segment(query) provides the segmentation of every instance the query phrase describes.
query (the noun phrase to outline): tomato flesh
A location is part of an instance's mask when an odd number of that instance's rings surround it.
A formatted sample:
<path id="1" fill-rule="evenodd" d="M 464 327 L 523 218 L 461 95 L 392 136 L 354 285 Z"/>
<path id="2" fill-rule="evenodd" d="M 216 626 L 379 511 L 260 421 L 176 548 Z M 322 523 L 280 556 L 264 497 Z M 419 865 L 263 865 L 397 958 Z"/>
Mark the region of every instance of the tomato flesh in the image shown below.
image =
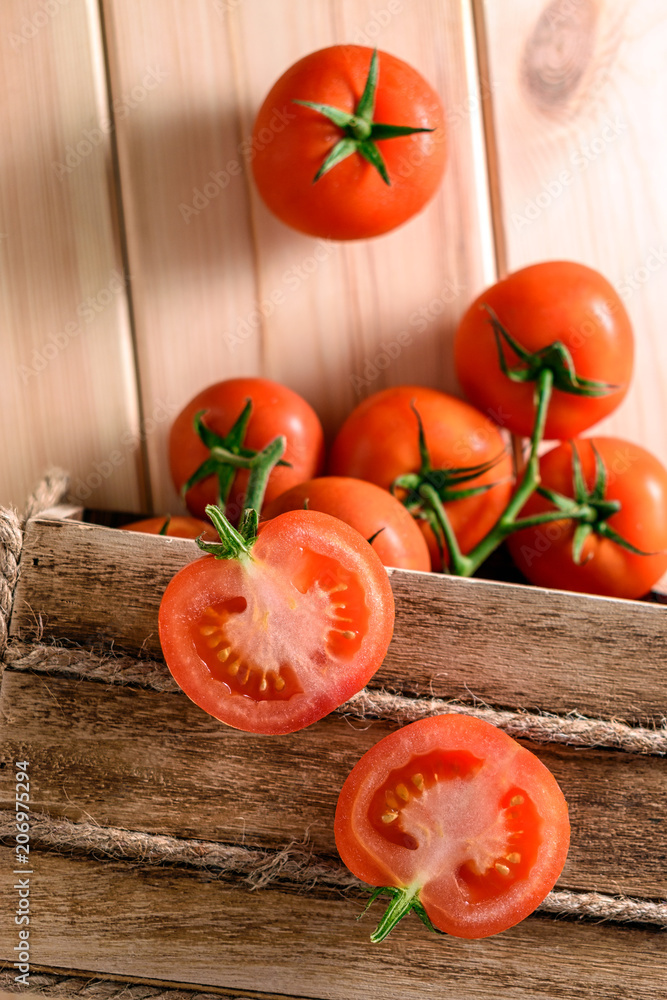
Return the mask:
<path id="1" fill-rule="evenodd" d="M 563 867 L 569 843 L 569 822 L 565 800 L 552 774 L 533 754 L 487 722 L 455 714 L 420 720 L 388 736 L 362 757 L 343 785 L 336 812 L 335 827 L 337 848 L 344 862 L 360 878 L 374 885 L 385 885 L 414 892 L 436 928 L 461 937 L 483 937 L 509 928 L 529 914 L 552 888 Z"/>
<path id="2" fill-rule="evenodd" d="M 160 608 L 160 636 L 167 665 L 183 690 L 201 708 L 230 725 L 252 732 L 279 733 L 295 731 L 322 717 L 360 690 L 378 667 L 386 651 L 393 628 L 393 598 L 386 571 L 366 541 L 352 529 L 326 514 L 302 511 L 285 514 L 264 525 L 250 557 L 240 560 L 219 560 L 210 555 L 185 567 L 168 586 Z"/>

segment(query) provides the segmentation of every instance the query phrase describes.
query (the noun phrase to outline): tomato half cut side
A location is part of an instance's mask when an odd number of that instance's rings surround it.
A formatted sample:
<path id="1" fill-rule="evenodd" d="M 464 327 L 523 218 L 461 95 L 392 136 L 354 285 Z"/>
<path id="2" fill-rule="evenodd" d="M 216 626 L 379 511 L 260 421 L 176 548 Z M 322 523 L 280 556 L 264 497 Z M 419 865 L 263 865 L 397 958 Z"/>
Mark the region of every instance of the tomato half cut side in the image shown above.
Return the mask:
<path id="1" fill-rule="evenodd" d="M 420 720 L 386 737 L 362 757 L 348 777 L 340 793 L 335 820 L 336 845 L 343 861 L 354 874 L 371 885 L 388 887 L 395 897 L 392 906 L 398 919 L 412 908 L 420 912 L 439 930 L 464 938 L 482 938 L 512 927 L 532 912 L 551 890 L 561 872 L 567 856 L 570 833 L 567 804 L 555 778 L 537 757 L 502 731 L 482 720 L 454 714 Z M 381 940 L 392 927 L 381 924 L 372 940 Z"/>
<path id="2" fill-rule="evenodd" d="M 375 672 L 384 657 L 392 635 L 394 616 L 393 596 L 385 568 L 362 535 L 334 517 L 314 511 L 292 511 L 263 524 L 249 557 L 223 560 L 208 555 L 184 567 L 167 586 L 160 608 L 159 623 L 161 644 L 167 665 L 180 687 L 202 709 L 236 729 L 273 735 L 296 731 L 320 719 L 360 690 Z"/>

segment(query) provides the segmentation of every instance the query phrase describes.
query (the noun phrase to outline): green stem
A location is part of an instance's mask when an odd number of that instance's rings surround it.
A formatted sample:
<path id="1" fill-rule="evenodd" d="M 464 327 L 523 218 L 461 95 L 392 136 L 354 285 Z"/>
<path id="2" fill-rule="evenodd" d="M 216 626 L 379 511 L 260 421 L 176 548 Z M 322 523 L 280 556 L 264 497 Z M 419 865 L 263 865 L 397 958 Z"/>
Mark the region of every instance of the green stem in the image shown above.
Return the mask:
<path id="1" fill-rule="evenodd" d="M 371 942 L 377 943 L 385 939 L 398 922 L 412 909 L 418 901 L 418 887 L 400 889 L 396 891 L 377 927 L 370 937 Z"/>
<path id="2" fill-rule="evenodd" d="M 529 456 L 521 481 L 507 507 L 492 529 L 487 534 L 463 559 L 461 563 L 462 573 L 456 569 L 456 560 L 452 557 L 453 572 L 459 575 L 470 576 L 502 543 L 509 534 L 521 527 L 529 526 L 525 523 L 517 523 L 517 517 L 528 499 L 540 484 L 538 449 L 543 437 L 553 384 L 553 372 L 547 368 L 539 373 L 536 386 L 537 403 Z M 545 521 L 563 519 L 565 515 L 563 511 L 559 511 L 544 519 Z"/>
<path id="3" fill-rule="evenodd" d="M 469 559 L 461 553 L 458 542 L 443 504 L 435 488 L 429 484 L 425 483 L 419 488 L 419 495 L 428 502 L 430 508 L 435 516 L 444 537 L 449 556 L 450 566 L 450 572 L 458 576 L 470 576 L 475 567 L 471 567 Z"/>
<path id="4" fill-rule="evenodd" d="M 246 559 L 250 557 L 252 547 L 256 539 L 259 516 L 270 474 L 286 448 L 286 438 L 282 436 L 273 440 L 265 448 L 250 459 L 245 460 L 251 471 L 238 530 L 233 527 L 220 506 L 207 505 L 206 512 L 216 529 L 220 538 L 220 542 L 206 542 L 201 535 L 196 542 L 202 550 L 221 559 Z"/>
<path id="5" fill-rule="evenodd" d="M 274 467 L 282 456 L 286 447 L 286 440 L 285 436 L 279 436 L 272 441 L 260 452 L 253 458 L 244 504 L 244 513 L 249 510 L 254 510 L 259 517 L 269 477 Z"/>

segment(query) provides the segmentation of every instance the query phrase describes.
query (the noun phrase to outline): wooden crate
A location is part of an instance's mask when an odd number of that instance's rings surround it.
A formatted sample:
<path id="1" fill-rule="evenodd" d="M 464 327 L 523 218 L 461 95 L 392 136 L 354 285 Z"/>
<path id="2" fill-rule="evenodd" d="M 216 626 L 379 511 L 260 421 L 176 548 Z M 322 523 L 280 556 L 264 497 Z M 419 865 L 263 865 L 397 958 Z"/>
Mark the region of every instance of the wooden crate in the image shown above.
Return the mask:
<path id="1" fill-rule="evenodd" d="M 396 634 L 362 706 L 356 700 L 301 733 L 270 739 L 232 730 L 203 713 L 177 689 L 160 657 L 156 616 L 161 593 L 175 571 L 201 554 L 193 541 L 136 534 L 81 521 L 81 510 L 60 506 L 27 522 L 1 691 L 3 855 L 6 873 L 12 870 L 13 843 L 7 820 L 14 808 L 13 760 L 29 760 L 32 793 L 31 962 L 34 971 L 212 990 L 225 996 L 355 998 L 364 996 L 469 998 L 618 997 L 655 998 L 667 990 L 667 956 L 660 921 L 667 922 L 667 813 L 664 713 L 667 697 L 665 608 L 657 603 L 618 601 L 482 580 L 463 580 L 407 571 L 389 570 L 397 605 Z M 416 919 L 407 919 L 383 945 L 371 946 L 372 912 L 357 922 L 364 896 L 337 863 L 332 824 L 338 789 L 360 754 L 401 723 L 388 715 L 382 690 L 399 695 L 391 707 L 402 719 L 455 708 L 491 718 L 524 741 L 553 770 L 571 806 L 572 846 L 565 869 L 545 907 L 512 930 L 487 940 L 469 942 L 429 934 Z M 15 926 L 5 920 L 0 931 L 0 955 L 7 963 L 15 942 Z M 618 921 L 592 919 L 596 907 L 616 900 Z M 256 887 L 259 862 L 271 876 Z"/>

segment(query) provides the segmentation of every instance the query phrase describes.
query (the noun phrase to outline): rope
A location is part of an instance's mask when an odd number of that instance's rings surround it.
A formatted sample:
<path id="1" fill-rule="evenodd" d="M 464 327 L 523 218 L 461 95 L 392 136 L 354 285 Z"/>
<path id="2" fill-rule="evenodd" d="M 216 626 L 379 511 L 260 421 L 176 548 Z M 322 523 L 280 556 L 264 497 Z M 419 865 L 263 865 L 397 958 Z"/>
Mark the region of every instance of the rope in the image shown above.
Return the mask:
<path id="1" fill-rule="evenodd" d="M 0 989 L 10 993 L 20 993 L 26 995 L 37 993 L 39 997 L 52 998 L 56 1000 L 221 1000 L 221 994 L 203 993 L 199 991 L 166 988 L 98 979 L 90 979 L 31 972 L 29 987 L 14 982 L 14 972 L 0 972 Z M 252 1000 L 252 998 L 239 995 L 234 1000 Z"/>
<path id="2" fill-rule="evenodd" d="M 316 886 L 358 897 L 368 889 L 338 860 L 316 857 L 308 848 L 307 840 L 291 843 L 276 851 L 159 835 L 95 825 L 88 822 L 74 823 L 31 811 L 31 842 L 37 849 L 54 851 L 59 854 L 104 856 L 127 862 L 201 869 L 254 890 L 275 886 L 305 893 Z M 537 910 L 563 916 L 641 923 L 667 928 L 667 903 L 587 892 L 580 893 L 569 890 L 552 890 Z M 15 832 L 15 812 L 0 809 L 0 842 L 11 842 Z"/>
<path id="3" fill-rule="evenodd" d="M 56 468 L 49 471 L 30 496 L 22 517 L 13 509 L 0 507 L 0 659 L 6 649 L 14 594 L 18 579 L 23 525 L 28 518 L 58 503 L 67 492 L 67 475 L 61 470 Z"/>
<path id="4" fill-rule="evenodd" d="M 604 746 L 638 754 L 662 755 L 667 753 L 667 731 L 664 727 L 652 729 L 632 726 L 613 720 L 603 720 L 572 714 L 563 716 L 499 710 L 435 698 L 412 698 L 376 689 L 364 689 L 337 710 L 338 714 L 359 720 L 384 719 L 403 724 L 434 715 L 457 713 L 481 718 L 502 729 L 515 738 L 521 738 L 536 743 L 555 743 L 586 747 Z M 125 655 L 99 654 L 80 647 L 64 647 L 25 643 L 14 640 L 8 644 L 4 662 L 15 670 L 99 681 L 113 685 L 136 686 L 164 693 L 179 693 L 180 689 L 162 661 L 140 660 Z"/>

